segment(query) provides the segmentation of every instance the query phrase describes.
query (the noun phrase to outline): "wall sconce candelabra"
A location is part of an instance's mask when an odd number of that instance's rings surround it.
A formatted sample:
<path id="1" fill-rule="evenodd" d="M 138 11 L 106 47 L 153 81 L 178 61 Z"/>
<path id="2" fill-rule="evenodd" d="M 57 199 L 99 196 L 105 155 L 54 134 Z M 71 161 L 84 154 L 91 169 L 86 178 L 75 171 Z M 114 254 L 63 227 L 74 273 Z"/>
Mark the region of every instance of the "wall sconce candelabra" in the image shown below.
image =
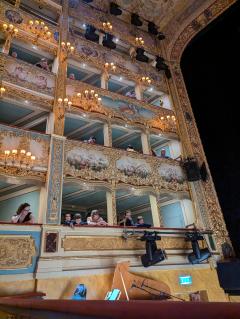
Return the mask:
<path id="1" fill-rule="evenodd" d="M 14 27 L 14 25 L 13 24 L 9 24 L 5 23 L 2 25 L 4 32 L 5 32 L 9 35 L 13 36 L 12 37 L 17 35 L 18 31 L 18 28 Z"/>
<path id="2" fill-rule="evenodd" d="M 104 66 L 107 71 L 114 71 L 112 72 L 116 71 L 116 65 L 112 62 L 110 63 L 106 62 Z"/>
<path id="3" fill-rule="evenodd" d="M 36 159 L 36 155 L 32 155 L 32 153 L 23 149 L 19 150 L 15 149 L 11 150 L 6 150 L 4 151 L 5 159 L 4 158 L 5 167 L 8 166 L 20 167 L 20 168 L 24 167 L 27 169 L 31 169 L 34 167 L 34 163 Z"/>
<path id="4" fill-rule="evenodd" d="M 61 42 L 61 47 L 63 51 L 67 54 L 73 53 L 75 49 L 75 48 L 76 47 L 72 46 L 70 42 L 66 42 L 65 44 L 65 42 Z"/>
<path id="5" fill-rule="evenodd" d="M 36 42 L 39 39 L 37 38 L 41 38 L 45 40 L 51 39 L 50 38 L 52 34 L 49 30 L 48 25 L 47 27 L 43 21 L 35 20 L 36 21 L 30 20 L 29 23 L 29 28 L 32 33 L 37 36 Z"/>
<path id="6" fill-rule="evenodd" d="M 150 85 L 152 81 L 151 80 L 147 75 L 147 77 L 143 76 L 141 79 L 141 81 L 143 84 L 147 84 Z"/>
<path id="7" fill-rule="evenodd" d="M 0 94 L 1 98 L 2 96 L 6 91 L 6 90 L 2 85 L 0 88 Z"/>
<path id="8" fill-rule="evenodd" d="M 85 90 L 85 91 L 81 93 L 82 92 L 77 93 L 77 97 L 81 99 L 92 101 L 97 101 L 99 104 L 101 101 L 101 97 L 99 97 L 99 95 L 93 90 Z"/>
<path id="9" fill-rule="evenodd" d="M 112 31 L 112 27 L 113 28 L 111 23 L 108 21 L 107 22 L 103 22 L 102 25 L 104 30 L 107 31 Z"/>
<path id="10" fill-rule="evenodd" d="M 66 96 L 64 99 L 60 97 L 58 99 L 58 103 L 59 107 L 64 107 L 64 109 L 66 109 L 70 110 L 72 105 L 72 103 Z"/>
<path id="11" fill-rule="evenodd" d="M 170 124 L 171 123 L 176 124 L 176 118 L 173 114 L 172 116 L 168 115 L 166 117 L 162 116 L 160 119 L 163 121 L 165 121 Z"/>
<path id="12" fill-rule="evenodd" d="M 144 45 L 144 41 L 142 37 L 136 37 L 135 40 L 136 45 L 139 46 L 143 46 Z"/>

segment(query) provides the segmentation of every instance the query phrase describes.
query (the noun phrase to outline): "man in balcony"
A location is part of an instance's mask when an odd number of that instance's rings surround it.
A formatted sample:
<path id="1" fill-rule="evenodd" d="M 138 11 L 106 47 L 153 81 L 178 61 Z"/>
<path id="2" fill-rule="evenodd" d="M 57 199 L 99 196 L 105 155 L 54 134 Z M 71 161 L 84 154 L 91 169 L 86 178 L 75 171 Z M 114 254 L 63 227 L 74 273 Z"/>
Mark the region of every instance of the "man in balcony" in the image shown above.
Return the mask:
<path id="1" fill-rule="evenodd" d="M 106 223 L 100 215 L 99 211 L 96 209 L 91 211 L 91 216 L 87 218 L 87 223 L 88 225 L 101 226 L 107 226 L 107 221 Z"/>
<path id="2" fill-rule="evenodd" d="M 123 219 L 119 222 L 119 226 L 125 226 L 123 227 L 130 226 L 130 227 L 135 225 L 134 224 L 131 214 L 131 211 L 130 210 L 126 210 L 124 213 L 124 215 Z"/>
<path id="3" fill-rule="evenodd" d="M 151 224 L 149 224 L 145 223 L 144 218 L 142 216 L 138 216 L 137 219 L 137 223 L 134 225 L 141 228 L 150 228 L 151 226 Z"/>

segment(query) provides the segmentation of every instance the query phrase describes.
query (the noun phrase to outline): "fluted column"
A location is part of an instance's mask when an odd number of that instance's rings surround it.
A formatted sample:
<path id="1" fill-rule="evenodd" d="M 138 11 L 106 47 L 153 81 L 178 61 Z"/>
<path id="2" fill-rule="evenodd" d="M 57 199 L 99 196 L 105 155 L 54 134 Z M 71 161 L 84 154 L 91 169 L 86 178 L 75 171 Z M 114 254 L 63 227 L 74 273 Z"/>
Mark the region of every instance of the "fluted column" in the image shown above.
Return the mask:
<path id="1" fill-rule="evenodd" d="M 147 131 L 143 131 L 145 132 L 141 132 L 141 138 L 142 148 L 143 154 L 145 154 L 150 155 L 151 153 L 151 147 L 149 141 L 149 135 Z"/>
<path id="2" fill-rule="evenodd" d="M 108 191 L 106 192 L 107 210 L 107 217 L 108 225 L 117 225 L 117 220 L 116 203 L 116 192 L 114 188 L 112 191 Z"/>
<path id="3" fill-rule="evenodd" d="M 104 89 L 108 89 L 108 82 L 109 76 L 107 72 L 105 70 L 101 75 L 101 88 Z"/>
<path id="4" fill-rule="evenodd" d="M 104 146 L 106 146 L 111 147 L 112 145 L 112 133 L 111 122 L 106 122 L 108 123 L 104 123 L 103 129 L 104 141 Z"/>
<path id="5" fill-rule="evenodd" d="M 150 194 L 149 197 L 150 204 L 151 208 L 153 224 L 154 227 L 161 227 L 161 221 L 159 209 L 157 201 L 157 197 L 154 195 Z"/>

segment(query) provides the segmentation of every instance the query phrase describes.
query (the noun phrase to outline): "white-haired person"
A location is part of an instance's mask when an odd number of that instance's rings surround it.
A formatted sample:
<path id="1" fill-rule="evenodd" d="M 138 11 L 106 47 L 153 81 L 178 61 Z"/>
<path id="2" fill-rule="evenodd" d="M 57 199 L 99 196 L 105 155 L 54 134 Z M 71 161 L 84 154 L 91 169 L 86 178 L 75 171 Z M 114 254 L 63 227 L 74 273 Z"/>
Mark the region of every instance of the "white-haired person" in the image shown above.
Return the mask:
<path id="1" fill-rule="evenodd" d="M 87 224 L 89 225 L 102 226 L 106 226 L 107 224 L 106 220 L 105 222 L 104 220 L 100 215 L 99 211 L 96 209 L 91 211 L 91 215 L 87 218 Z"/>

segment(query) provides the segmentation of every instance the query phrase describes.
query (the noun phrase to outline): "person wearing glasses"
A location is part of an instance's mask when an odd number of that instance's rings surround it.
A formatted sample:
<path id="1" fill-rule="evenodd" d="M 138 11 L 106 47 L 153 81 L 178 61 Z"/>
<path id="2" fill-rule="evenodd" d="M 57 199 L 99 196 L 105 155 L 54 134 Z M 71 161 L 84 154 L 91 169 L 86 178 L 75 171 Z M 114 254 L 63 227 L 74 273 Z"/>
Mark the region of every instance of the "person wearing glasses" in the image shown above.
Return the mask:
<path id="1" fill-rule="evenodd" d="M 33 224 L 34 222 L 34 218 L 32 212 L 30 210 L 30 204 L 26 203 L 24 203 L 19 206 L 15 215 L 11 218 L 11 222 L 14 223 L 28 223 Z"/>

